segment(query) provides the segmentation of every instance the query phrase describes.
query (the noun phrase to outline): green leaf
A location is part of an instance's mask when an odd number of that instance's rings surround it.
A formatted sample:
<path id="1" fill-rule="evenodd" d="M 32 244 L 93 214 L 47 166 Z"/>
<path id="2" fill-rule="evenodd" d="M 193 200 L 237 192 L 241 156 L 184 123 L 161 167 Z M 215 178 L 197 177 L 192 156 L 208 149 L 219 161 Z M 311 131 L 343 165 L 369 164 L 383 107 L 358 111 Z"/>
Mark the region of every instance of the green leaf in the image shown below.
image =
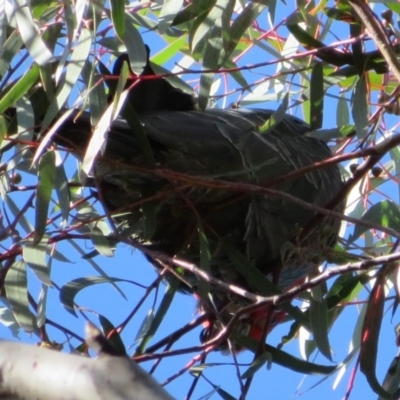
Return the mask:
<path id="1" fill-rule="evenodd" d="M 336 8 L 324 7 L 323 11 L 328 17 L 336 20 L 350 23 L 356 21 L 354 16 L 353 16 L 351 12 L 343 10 Z"/>
<path id="2" fill-rule="evenodd" d="M 200 18 L 198 16 L 207 15 L 210 10 L 215 6 L 216 0 L 203 0 L 199 1 L 189 2 L 184 9 L 177 13 L 175 17 L 172 25 L 179 25 L 187 22 L 193 19 Z"/>
<path id="3" fill-rule="evenodd" d="M 382 397 L 390 399 L 391 397 L 382 387 L 378 381 L 376 375 L 376 368 L 378 349 L 378 344 L 383 315 L 385 299 L 385 276 L 382 272 L 377 278 L 368 301 L 366 316 L 363 323 L 361 336 L 362 342 L 360 352 L 360 370 L 366 377 L 372 389 Z"/>
<path id="4" fill-rule="evenodd" d="M 17 29 L 14 29 L 11 34 L 9 34 L 6 41 L 2 43 L 2 54 L 0 58 L 0 77 L 3 77 L 7 71 L 12 61 L 23 45 L 23 42 L 19 33 Z M 4 13 L 0 13 L 0 21 L 2 16 L 5 17 Z M 4 18 L 1 22 L 6 23 Z M 1 110 L 0 114 L 4 113 Z M 1 26 L 5 26 L 2 23 Z"/>
<path id="5" fill-rule="evenodd" d="M 176 292 L 179 285 L 179 280 L 172 276 L 169 280 L 169 284 L 166 290 L 166 292 L 156 313 L 152 319 L 149 327 L 146 333 L 143 337 L 138 346 L 136 350 L 136 354 L 142 354 L 147 344 L 151 339 L 157 331 L 165 316 L 171 305 Z"/>
<path id="6" fill-rule="evenodd" d="M 385 6 L 389 8 L 391 10 L 400 15 L 400 4 L 399 4 L 395 1 L 391 2 L 385 2 Z"/>
<path id="7" fill-rule="evenodd" d="M 98 284 L 106 283 L 125 282 L 129 282 L 131 281 L 119 278 L 108 277 L 90 276 L 76 279 L 69 282 L 61 288 L 60 292 L 59 297 L 61 304 L 65 307 L 67 311 L 71 313 L 72 315 L 77 316 L 74 309 L 74 301 L 76 295 L 82 290 L 93 285 Z"/>
<path id="8" fill-rule="evenodd" d="M 264 344 L 265 351 L 270 354 L 268 357 L 272 356 L 272 362 L 296 372 L 313 375 L 318 374 L 326 375 L 331 374 L 337 369 L 337 366 L 327 366 L 308 362 L 297 358 L 268 344 Z M 233 334 L 232 337 L 234 341 L 240 344 L 253 352 L 257 351 L 259 345 L 258 341 L 249 337 L 237 334 Z"/>
<path id="9" fill-rule="evenodd" d="M 220 26 L 217 25 L 212 28 L 210 36 L 208 39 L 206 47 L 204 52 L 203 65 L 203 69 L 216 70 L 220 67 L 221 56 L 223 51 L 222 31 Z M 208 105 L 209 96 L 211 87 L 214 80 L 215 73 L 202 73 L 200 80 L 200 88 L 199 93 L 198 102 L 200 109 L 204 110 Z"/>
<path id="10" fill-rule="evenodd" d="M 78 79 L 89 55 L 91 47 L 91 34 L 88 29 L 82 29 L 78 41 L 77 45 L 72 53 L 70 62 L 68 64 L 62 85 L 58 87 L 56 97 L 54 97 L 44 118 L 42 124 L 41 129 L 42 133 L 49 125 L 64 105 L 72 91 Z"/>
<path id="11" fill-rule="evenodd" d="M 398 390 L 400 386 L 400 358 L 398 357 L 394 357 L 391 364 L 388 369 L 382 386 L 386 391 L 392 395 L 395 395 Z M 384 400 L 384 397 L 380 396 L 378 400 Z M 398 392 L 396 396 L 397 398 L 398 396 Z"/>
<path id="12" fill-rule="evenodd" d="M 235 18 L 230 28 L 229 35 L 229 39 L 228 43 L 225 47 L 226 52 L 224 57 L 228 58 L 236 47 L 238 42 L 243 36 L 245 32 L 251 25 L 256 19 L 263 10 L 264 10 L 265 6 L 258 4 L 254 2 L 249 2 L 237 18 Z"/>
<path id="13" fill-rule="evenodd" d="M 318 129 L 322 127 L 323 121 L 324 90 L 324 80 L 322 63 L 318 62 L 314 66 L 312 70 L 310 86 L 310 123 L 311 129 Z"/>
<path id="14" fill-rule="evenodd" d="M 117 35 L 121 40 L 124 38 L 125 30 L 125 1 L 123 0 L 110 0 L 111 16 L 115 31 Z"/>
<path id="15" fill-rule="evenodd" d="M 10 332 L 14 338 L 18 339 L 18 335 L 20 327 L 12 312 L 9 308 L 1 306 L 0 307 L 0 321 L 2 325 L 10 330 Z M 9 302 L 7 302 L 5 298 L 2 298 L 1 301 L 9 306 Z"/>
<path id="16" fill-rule="evenodd" d="M 40 76 L 39 71 L 39 67 L 37 64 L 33 64 L 31 68 L 19 79 L 12 85 L 10 89 L 6 91 L 5 95 L 3 95 L 0 101 L 0 114 L 3 114 L 6 110 L 14 105 L 18 99 L 19 99 L 27 93 L 31 87 L 35 85 L 39 79 Z"/>
<path id="17" fill-rule="evenodd" d="M 158 29 L 160 35 L 165 34 L 170 27 L 173 22 L 183 3 L 183 0 L 165 0 L 162 6 L 161 11 L 158 17 L 159 22 Z"/>
<path id="18" fill-rule="evenodd" d="M 198 14 L 190 30 L 189 42 L 193 53 L 201 51 L 205 44 L 213 27 L 215 26 L 217 19 L 221 17 L 224 9 L 224 4 L 226 4 L 228 0 L 224 0 L 220 1 L 216 0 L 205 4 L 204 12 Z M 208 7 L 209 4 L 212 7 Z"/>
<path id="19" fill-rule="evenodd" d="M 122 356 L 123 355 L 127 355 L 125 346 L 119 334 L 116 330 L 112 323 L 105 317 L 101 315 L 99 315 L 99 320 L 102 330 L 102 332 L 104 335 L 111 343 L 114 347 L 117 352 Z"/>
<path id="20" fill-rule="evenodd" d="M 296 39 L 296 40 L 308 50 L 320 49 L 324 48 L 326 51 L 318 53 L 318 58 L 327 63 L 336 66 L 342 66 L 346 64 L 352 64 L 353 60 L 351 55 L 343 53 L 334 49 L 327 49 L 327 46 L 322 42 L 315 38 L 307 32 L 297 24 L 296 13 L 293 18 L 289 18 L 287 23 L 287 27 L 290 32 Z"/>
<path id="21" fill-rule="evenodd" d="M 339 276 L 330 288 L 326 298 L 327 305 L 329 310 L 333 308 L 340 303 L 344 303 L 356 297 L 360 291 L 363 287 L 360 281 L 362 277 L 359 275 L 353 276 L 350 272 Z"/>
<path id="22" fill-rule="evenodd" d="M 30 2 L 32 9 L 32 14 L 35 19 L 40 20 L 41 18 L 46 19 L 53 18 L 53 13 L 51 13 L 51 17 L 48 16 L 48 14 L 49 10 L 53 11 L 54 10 L 58 10 L 62 9 L 62 5 L 59 1 L 55 0 L 33 0 Z"/>
<path id="23" fill-rule="evenodd" d="M 15 15 L 20 35 L 24 43 L 30 54 L 37 64 L 42 66 L 53 60 L 53 55 L 47 47 L 41 37 L 39 29 L 34 22 L 32 12 L 29 7 L 29 3 L 25 0 L 15 0 Z"/>
<path id="24" fill-rule="evenodd" d="M 32 232 L 33 231 L 33 227 L 25 216 L 26 215 L 21 215 L 20 211 L 20 207 L 17 206 L 8 194 L 7 193 L 4 197 L 4 201 L 12 213 L 14 217 L 18 219 L 18 225 L 28 234 Z"/>
<path id="25" fill-rule="evenodd" d="M 139 32 L 134 25 L 133 22 L 129 16 L 129 14 L 126 14 L 125 31 L 123 42 L 125 45 L 127 50 L 131 68 L 134 73 L 138 75 L 142 73 L 145 66 L 147 62 L 147 54 L 142 37 Z"/>
<path id="26" fill-rule="evenodd" d="M 315 297 L 315 292 L 320 291 L 321 287 L 317 287 L 313 289 L 312 294 L 313 294 L 309 309 L 310 323 L 315 343 L 320 351 L 328 360 L 332 361 L 331 352 L 328 335 L 328 309 L 326 300 L 319 296 L 321 298 Z"/>
<path id="27" fill-rule="evenodd" d="M 351 44 L 352 55 L 353 55 L 354 64 L 357 70 L 357 74 L 361 77 L 363 76 L 367 64 L 366 59 L 363 52 L 364 48 L 364 42 L 356 40 Z M 359 24 L 350 24 L 350 37 L 356 39 L 364 33 L 364 28 Z"/>
<path id="28" fill-rule="evenodd" d="M 349 125 L 349 113 L 348 102 L 344 94 L 341 94 L 338 100 L 336 116 L 336 123 L 337 127 L 344 127 Z"/>
<path id="29" fill-rule="evenodd" d="M 399 206 L 395 203 L 388 200 L 384 200 L 380 202 L 375 204 L 366 211 L 361 218 L 361 222 L 362 221 L 370 222 L 374 224 L 400 231 L 400 210 Z M 353 234 L 349 236 L 348 243 L 353 243 L 357 239 L 365 232 L 371 228 L 356 223 Z"/>
<path id="30" fill-rule="evenodd" d="M 96 226 L 92 228 L 90 236 L 93 244 L 98 252 L 104 256 L 109 257 L 114 257 L 113 248 L 116 247 L 112 245 L 104 235 L 100 228 Z"/>
<path id="31" fill-rule="evenodd" d="M 233 400 L 237 399 L 235 397 L 231 395 L 227 392 L 219 387 L 213 385 L 216 391 L 223 400 Z"/>
<path id="32" fill-rule="evenodd" d="M 121 96 L 122 92 L 123 92 L 128 78 L 130 73 L 130 67 L 126 61 L 124 61 L 119 72 L 118 80 L 114 92 L 114 87 L 110 86 L 110 94 L 112 95 L 113 103 L 114 101 L 113 113 L 116 114 L 118 109 Z M 110 81 L 109 85 L 114 85 L 114 81 Z"/>
<path id="33" fill-rule="evenodd" d="M 289 20 L 287 26 L 287 27 L 291 34 L 295 37 L 297 41 L 307 49 L 313 49 L 322 48 L 326 47 L 323 42 L 320 41 L 316 39 L 297 24 L 291 22 L 293 21 Z"/>
<path id="34" fill-rule="evenodd" d="M 154 308 L 150 308 L 148 311 L 139 328 L 134 342 L 140 342 L 144 339 L 148 332 L 154 319 L 155 313 Z"/>
<path id="35" fill-rule="evenodd" d="M 55 171 L 55 175 L 54 188 L 56 192 L 58 200 L 58 204 L 60 208 L 62 217 L 62 226 L 66 226 L 67 224 L 69 213 L 70 194 L 69 193 L 68 182 L 63 165 L 61 164 L 56 166 Z"/>
<path id="36" fill-rule="evenodd" d="M 58 40 L 60 39 L 61 33 L 62 30 L 64 26 L 62 22 L 56 22 L 58 23 L 53 23 L 44 28 L 44 30 L 42 34 L 42 38 L 46 47 L 52 52 L 54 52 L 55 45 L 56 45 Z M 51 67 L 51 64 L 46 64 L 45 66 L 41 66 L 42 68 L 47 67 Z M 61 8 L 60 4 L 58 7 Z"/>
<path id="37" fill-rule="evenodd" d="M 36 329 L 35 324 L 36 324 L 35 317 L 32 313 L 29 308 L 27 285 L 26 264 L 21 260 L 14 263 L 9 269 L 5 278 L 4 286 L 6 293 L 6 295 L 15 318 L 22 329 L 27 332 L 32 332 Z"/>
<path id="38" fill-rule="evenodd" d="M 32 241 L 27 241 L 23 247 L 23 251 L 22 255 L 24 260 L 33 271 L 38 278 L 44 285 L 48 286 L 52 286 L 49 268 L 47 260 L 47 239 L 45 236 L 43 240 L 35 245 Z"/>
<path id="39" fill-rule="evenodd" d="M 188 50 L 187 43 L 187 35 L 183 35 L 170 42 L 163 48 L 151 57 L 150 59 L 152 63 L 152 67 L 156 74 L 160 73 L 154 69 L 154 65 L 155 66 L 162 69 L 163 73 L 172 72 L 162 67 L 163 64 L 167 63 L 175 56 L 179 54 L 183 49 Z M 193 91 L 193 88 L 185 82 L 181 80 L 185 84 L 187 89 Z"/>
<path id="40" fill-rule="evenodd" d="M 90 88 L 89 97 L 89 106 L 91 115 L 90 116 L 92 125 L 95 126 L 97 125 L 103 113 L 107 107 L 107 98 L 103 82 L 103 78 L 101 74 L 107 75 L 111 75 L 109 71 L 102 73 L 100 66 L 104 65 L 100 62 L 98 64 L 100 69 L 101 75 L 97 71 L 93 63 L 88 60 L 87 59 L 81 73 L 84 82 L 87 88 Z M 107 82 L 111 82 L 110 80 Z"/>
<path id="41" fill-rule="evenodd" d="M 40 328 L 44 326 L 46 322 L 46 306 L 47 300 L 48 286 L 43 284 L 41 290 L 39 294 L 37 305 L 37 324 L 38 328 Z"/>
<path id="42" fill-rule="evenodd" d="M 204 231 L 202 224 L 200 220 L 198 220 L 197 228 L 198 232 L 199 239 L 200 255 L 200 268 L 209 274 L 211 273 L 210 265 L 211 259 L 211 254 L 208 239 Z M 198 284 L 198 292 L 201 298 L 206 300 L 210 291 L 210 284 L 205 280 L 201 279 Z"/>
<path id="43" fill-rule="evenodd" d="M 271 354 L 268 352 L 264 352 L 254 360 L 250 367 L 242 374 L 241 379 L 246 379 L 251 377 L 260 369 L 267 363 L 271 361 Z"/>
<path id="44" fill-rule="evenodd" d="M 25 96 L 24 96 L 19 99 L 15 102 L 16 108 L 16 113 L 18 125 L 18 133 L 19 139 L 28 141 L 32 140 L 33 134 L 33 128 L 35 123 L 32 106 L 31 104 Z M 16 157 L 13 158 L 16 160 Z M 23 153 L 27 153 L 23 151 Z"/>
<path id="45" fill-rule="evenodd" d="M 369 110 L 368 97 L 368 91 L 365 76 L 362 76 L 357 82 L 352 98 L 352 105 L 351 109 L 353 118 L 355 123 L 357 136 L 360 139 L 364 139 L 368 133 Z"/>
<path id="46" fill-rule="evenodd" d="M 97 155 L 105 148 L 110 123 L 117 117 L 124 103 L 125 98 L 128 94 L 128 90 L 125 90 L 121 95 L 120 99 L 118 95 L 118 86 L 115 100 L 109 106 L 100 119 L 99 122 L 94 129 L 86 149 L 85 155 L 81 167 L 81 174 L 88 176 L 92 171 L 93 166 L 95 163 Z M 127 67 L 124 62 L 125 69 Z M 124 70 L 123 66 L 122 70 Z"/>
<path id="47" fill-rule="evenodd" d="M 38 183 L 37 188 L 35 210 L 36 208 L 35 217 L 35 230 L 33 243 L 37 244 L 41 241 L 46 229 L 49 205 L 50 200 L 55 178 L 55 155 L 53 151 L 47 151 L 40 159 L 38 169 Z"/>
<path id="48" fill-rule="evenodd" d="M 275 128 L 284 118 L 286 114 L 288 106 L 289 98 L 289 93 L 287 93 L 284 97 L 281 103 L 274 113 L 270 116 L 270 117 L 259 129 L 259 133 L 265 135 L 263 134 L 267 134 Z"/>
<path id="49" fill-rule="evenodd" d="M 239 71 L 229 72 L 232 77 L 242 88 L 249 87 L 249 84 L 246 79 L 242 71 L 238 70 Z M 229 69 L 233 69 L 238 68 L 238 65 L 231 60 L 227 59 L 224 63 L 224 68 Z"/>

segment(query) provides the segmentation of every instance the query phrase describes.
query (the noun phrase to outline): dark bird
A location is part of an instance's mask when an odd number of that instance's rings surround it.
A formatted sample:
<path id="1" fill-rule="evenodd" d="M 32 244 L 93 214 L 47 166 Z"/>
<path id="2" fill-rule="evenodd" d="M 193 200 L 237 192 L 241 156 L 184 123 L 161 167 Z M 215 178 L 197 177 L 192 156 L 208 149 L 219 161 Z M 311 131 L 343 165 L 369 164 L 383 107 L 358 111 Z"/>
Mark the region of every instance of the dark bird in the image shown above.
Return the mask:
<path id="1" fill-rule="evenodd" d="M 250 184 L 262 186 L 281 176 L 329 158 L 332 153 L 323 141 L 305 135 L 311 130 L 306 123 L 288 114 L 274 128 L 263 133 L 261 128 L 274 111 L 259 109 L 193 110 L 193 104 L 189 110 L 166 109 L 162 106 L 152 107 L 150 111 L 138 110 L 139 118 L 154 158 L 154 166 L 150 168 L 138 142 L 138 137 L 123 118 L 118 118 L 110 125 L 105 153 L 98 156 L 93 173 L 99 188 L 104 207 L 121 223 L 120 228 L 148 248 L 173 257 L 178 257 L 200 266 L 206 249 L 209 255 L 205 257 L 210 276 L 257 293 L 256 288 L 244 278 L 233 261 L 232 249 L 240 254 L 260 272 L 284 290 L 303 280 L 326 259 L 336 241 L 340 220 L 329 217 L 321 218 L 306 236 L 301 234 L 315 216 L 315 212 L 287 199 L 241 188 L 238 184 Z M 341 190 L 342 182 L 338 166 L 330 165 L 275 185 L 274 189 L 300 200 L 323 207 Z M 226 322 L 237 309 L 247 303 L 238 296 L 229 294 L 215 285 L 209 285 L 212 301 L 200 296 L 200 309 L 204 312 L 214 313 L 203 336 L 204 341 L 220 329 L 219 321 Z M 81 156 L 85 153 L 92 131 L 89 112 L 68 118 L 57 131 L 54 141 Z M 266 316 L 265 312 L 241 321 L 240 331 L 257 338 L 262 330 L 260 320 Z M 181 289 L 187 292 L 198 292 L 200 279 L 184 270 Z M 146 103 L 154 105 L 150 86 L 144 85 L 135 95 L 147 92 Z M 150 257 L 152 264 L 160 267 L 158 260 Z M 177 91 L 167 85 L 161 91 Z M 275 317 L 280 319 L 284 313 L 277 310 Z M 335 210 L 342 211 L 343 205 L 338 205 Z M 237 185 L 232 189 L 228 184 Z"/>
<path id="2" fill-rule="evenodd" d="M 147 61 L 142 73 L 138 77 L 131 69 L 128 54 L 124 53 L 119 56 L 116 60 L 113 67 L 113 76 L 119 76 L 124 63 L 129 67 L 130 74 L 125 85 L 125 89 L 132 87 L 128 96 L 127 103 L 138 115 L 149 114 L 158 111 L 187 111 L 195 109 L 195 100 L 193 96 L 175 87 L 165 79 L 158 78 L 151 65 L 149 57 L 151 52 L 149 48 L 146 44 Z M 110 100 L 112 100 L 116 89 L 116 80 L 107 80 L 107 84 L 110 90 Z"/>

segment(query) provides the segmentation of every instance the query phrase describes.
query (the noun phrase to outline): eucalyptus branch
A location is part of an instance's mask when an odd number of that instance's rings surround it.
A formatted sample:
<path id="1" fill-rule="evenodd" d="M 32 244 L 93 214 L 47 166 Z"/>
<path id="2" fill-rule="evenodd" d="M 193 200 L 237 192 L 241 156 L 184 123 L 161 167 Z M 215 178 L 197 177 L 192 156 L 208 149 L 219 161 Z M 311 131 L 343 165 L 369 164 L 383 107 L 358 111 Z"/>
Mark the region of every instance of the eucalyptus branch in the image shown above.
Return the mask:
<path id="1" fill-rule="evenodd" d="M 381 52 L 386 62 L 388 63 L 389 67 L 399 82 L 400 84 L 400 62 L 399 62 L 391 44 L 388 39 L 387 35 L 382 25 L 370 8 L 363 0 L 348 0 L 351 5 L 361 20 Z"/>

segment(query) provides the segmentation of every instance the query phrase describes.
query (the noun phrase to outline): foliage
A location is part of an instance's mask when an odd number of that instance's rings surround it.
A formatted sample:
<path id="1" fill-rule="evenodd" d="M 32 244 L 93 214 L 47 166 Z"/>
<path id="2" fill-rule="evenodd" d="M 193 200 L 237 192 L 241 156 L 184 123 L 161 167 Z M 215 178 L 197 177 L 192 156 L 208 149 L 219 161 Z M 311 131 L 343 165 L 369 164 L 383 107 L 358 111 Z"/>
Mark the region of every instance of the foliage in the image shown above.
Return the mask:
<path id="1" fill-rule="evenodd" d="M 167 336 L 161 329 L 171 312 L 176 312 L 171 305 L 177 294 L 171 282 L 160 301 L 164 286 L 159 276 L 150 283 L 137 272 L 119 276 L 119 268 L 104 268 L 105 257 L 113 257 L 125 246 L 141 248 L 133 239 L 118 237 L 114 223 L 101 207 L 94 191 L 84 188 L 85 177 L 102 142 L 77 167 L 67 153 L 51 144 L 50 135 L 62 118 L 60 110 L 90 108 L 99 138 L 105 136 L 110 113 L 123 104 L 123 76 L 118 83 L 114 110 L 107 110 L 107 95 L 111 80 L 107 70 L 120 52 L 128 51 L 134 72 L 140 74 L 146 62 L 145 42 L 154 48 L 151 59 L 155 71 L 166 76 L 177 87 L 197 93 L 200 107 L 225 107 L 230 104 L 276 108 L 289 96 L 288 112 L 298 114 L 311 125 L 315 137 L 329 140 L 346 182 L 341 199 L 347 198 L 346 215 L 342 217 L 341 239 L 332 254 L 330 267 L 308 282 L 281 295 L 278 302 L 297 299 L 293 306 L 283 304 L 293 323 L 284 325 L 287 333 L 277 348 L 267 344 L 261 353 L 257 343 L 246 337 L 235 338 L 256 354 L 253 363 L 231 373 L 239 380 L 243 398 L 250 387 L 254 375 L 264 373 L 262 365 L 273 362 L 300 373 L 330 375 L 348 369 L 353 360 L 367 379 L 372 390 L 384 398 L 396 392 L 400 379 L 395 355 L 385 378 L 377 377 L 378 343 L 385 310 L 397 310 L 399 287 L 397 262 L 400 258 L 398 249 L 400 212 L 397 176 L 400 170 L 398 123 L 400 89 L 399 30 L 400 6 L 395 2 L 385 2 L 373 12 L 361 17 L 359 0 L 297 2 L 296 8 L 277 1 L 194 0 L 190 2 L 168 1 L 130 3 L 117 0 L 68 2 L 33 0 L 29 5 L 21 0 L 4 3 L 5 11 L 0 10 L 0 137 L 1 145 L 0 186 L 2 206 L 0 237 L 2 244 L 0 279 L 1 301 L 0 320 L 17 335 L 22 330 L 39 336 L 41 340 L 51 342 L 57 330 L 63 332 L 73 351 L 85 351 L 82 338 L 68 323 L 61 308 L 56 318 L 48 316 L 50 287 L 59 292 L 59 302 L 70 313 L 92 319 L 92 312 L 79 305 L 77 294 L 99 284 L 111 285 L 115 290 L 110 296 L 124 296 L 121 282 L 129 283 L 137 295 L 135 302 L 125 304 L 123 321 L 114 326 L 97 307 L 98 323 L 118 348 L 128 348 L 133 340 L 120 341 L 126 329 L 137 330 L 134 358 L 138 361 L 157 360 L 152 373 L 161 361 L 168 364 L 168 382 L 191 372 L 193 381 L 187 395 L 193 394 L 206 369 L 216 367 L 205 362 L 213 346 L 201 345 L 190 336 L 191 344 L 184 349 L 179 340 L 201 325 L 204 319 L 202 315 L 186 325 L 173 328 Z M 348 327 L 352 342 L 351 350 L 337 364 L 332 363 L 331 332 L 350 303 L 362 300 L 358 320 Z M 79 256 L 82 268 L 75 279 L 66 282 L 61 271 Z M 285 344 L 299 336 L 304 360 L 285 351 Z M 213 379 L 211 385 L 222 398 L 239 397 L 228 387 Z M 174 360 L 183 354 L 188 354 L 189 363 L 182 370 Z M 320 363 L 313 363 L 310 358 L 319 352 L 325 356 Z M 138 330 L 138 315 L 147 314 Z M 272 304 L 272 297 L 263 297 L 264 304 Z M 202 237 L 202 247 L 207 250 L 207 238 Z M 335 129 L 320 129 L 328 122 Z M 150 229 L 153 210 L 148 207 Z M 201 261 L 201 268 L 207 264 L 206 255 Z M 181 268 L 188 267 L 181 259 Z"/>

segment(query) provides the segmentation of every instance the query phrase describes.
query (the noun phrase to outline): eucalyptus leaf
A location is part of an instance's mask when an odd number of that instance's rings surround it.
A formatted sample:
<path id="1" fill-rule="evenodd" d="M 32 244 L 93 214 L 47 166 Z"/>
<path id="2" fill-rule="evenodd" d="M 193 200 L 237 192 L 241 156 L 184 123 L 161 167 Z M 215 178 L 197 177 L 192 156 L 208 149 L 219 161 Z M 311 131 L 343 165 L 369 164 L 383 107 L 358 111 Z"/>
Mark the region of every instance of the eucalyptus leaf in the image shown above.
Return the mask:
<path id="1" fill-rule="evenodd" d="M 33 332 L 36 328 L 36 319 L 30 310 L 29 306 L 28 297 L 27 282 L 26 265 L 21 259 L 12 264 L 8 271 L 5 279 L 4 286 L 9 304 L 16 320 L 21 328 L 25 331 L 29 333 Z"/>

